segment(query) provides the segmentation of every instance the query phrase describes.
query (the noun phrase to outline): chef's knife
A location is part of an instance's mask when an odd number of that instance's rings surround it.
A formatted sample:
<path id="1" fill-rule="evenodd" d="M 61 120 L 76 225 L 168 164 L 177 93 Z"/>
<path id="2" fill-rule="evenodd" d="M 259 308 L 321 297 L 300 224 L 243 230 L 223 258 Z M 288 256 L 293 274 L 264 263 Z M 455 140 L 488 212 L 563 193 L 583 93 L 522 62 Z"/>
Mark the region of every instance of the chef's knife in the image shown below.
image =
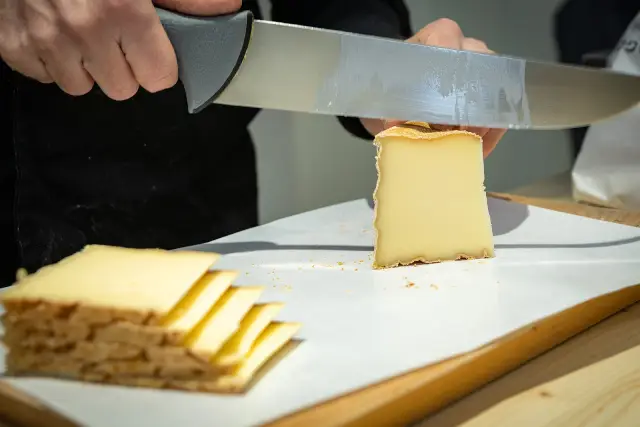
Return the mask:
<path id="1" fill-rule="evenodd" d="M 248 11 L 216 17 L 193 17 L 156 9 L 177 55 L 180 79 L 185 89 L 189 112 L 197 113 L 213 102 L 228 105 L 356 117 L 423 121 L 442 124 L 508 128 L 550 129 L 578 127 L 604 119 L 626 110 L 640 102 L 640 77 L 598 69 L 532 61 L 508 56 L 474 53 L 415 44 L 389 39 L 259 20 Z"/>

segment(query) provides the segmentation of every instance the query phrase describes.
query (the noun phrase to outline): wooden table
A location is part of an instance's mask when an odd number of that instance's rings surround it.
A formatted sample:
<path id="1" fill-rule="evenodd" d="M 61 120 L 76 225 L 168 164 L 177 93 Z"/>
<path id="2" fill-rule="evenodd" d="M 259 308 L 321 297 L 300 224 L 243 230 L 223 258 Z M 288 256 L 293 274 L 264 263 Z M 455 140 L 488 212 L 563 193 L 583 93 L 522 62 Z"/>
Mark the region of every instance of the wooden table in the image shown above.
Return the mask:
<path id="1" fill-rule="evenodd" d="M 274 422 L 268 427 L 397 426 L 417 422 L 420 427 L 491 427 L 500 426 L 543 427 L 604 426 L 608 425 L 638 427 L 640 418 L 640 302 L 640 284 L 590 301 L 515 332 L 471 353 L 432 365 L 333 400 Z M 632 225 L 640 227 L 640 214 L 578 205 L 565 196 L 540 198 L 523 195 L 491 194 L 496 197 L 570 213 Z M 25 427 L 74 426 L 68 421 L 57 418 L 45 407 L 22 396 L 21 403 L 13 405 L 13 418 L 22 419 Z M 8 401 L 3 401 L 0 387 L 0 416 Z"/>

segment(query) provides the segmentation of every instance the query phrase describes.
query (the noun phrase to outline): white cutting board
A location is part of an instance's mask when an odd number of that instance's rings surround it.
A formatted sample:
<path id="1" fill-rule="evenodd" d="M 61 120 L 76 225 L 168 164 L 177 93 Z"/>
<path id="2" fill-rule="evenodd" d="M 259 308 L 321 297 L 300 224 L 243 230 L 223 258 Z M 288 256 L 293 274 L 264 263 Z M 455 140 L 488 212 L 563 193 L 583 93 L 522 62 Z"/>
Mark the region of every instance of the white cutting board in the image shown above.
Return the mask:
<path id="1" fill-rule="evenodd" d="M 263 301 L 284 301 L 286 305 L 279 319 L 303 322 L 299 337 L 305 341 L 270 371 L 246 396 L 222 396 L 125 388 L 39 379 L 8 379 L 11 383 L 50 403 L 55 408 L 89 426 L 102 427 L 253 426 L 362 387 L 474 349 L 530 323 L 600 295 L 640 283 L 640 229 L 493 199 L 489 202 L 494 225 L 497 259 L 455 262 L 373 271 L 370 266 L 373 238 L 371 206 L 365 200 L 346 203 L 287 218 L 198 247 L 226 254 L 215 268 L 241 269 L 238 285 L 266 285 Z"/>

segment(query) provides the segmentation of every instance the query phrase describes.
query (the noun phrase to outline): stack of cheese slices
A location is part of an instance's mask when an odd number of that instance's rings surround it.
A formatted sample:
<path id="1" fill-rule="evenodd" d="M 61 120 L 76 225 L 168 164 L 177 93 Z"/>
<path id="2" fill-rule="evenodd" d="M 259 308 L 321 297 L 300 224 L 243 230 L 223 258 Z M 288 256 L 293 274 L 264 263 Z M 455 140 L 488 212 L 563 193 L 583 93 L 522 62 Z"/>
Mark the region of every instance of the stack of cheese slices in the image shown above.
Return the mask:
<path id="1" fill-rule="evenodd" d="M 232 285 L 237 272 L 210 270 L 219 258 L 219 254 L 191 251 L 167 251 L 152 249 L 135 249 L 92 245 L 63 260 L 20 279 L 15 285 L 0 294 L 5 310 L 2 320 L 5 331 L 3 342 L 9 351 L 6 362 L 8 374 L 54 376 L 102 383 L 223 393 L 244 392 L 267 362 L 275 363 L 275 358 L 293 339 L 300 324 L 275 321 L 282 305 L 278 303 L 257 303 L 264 288 Z"/>

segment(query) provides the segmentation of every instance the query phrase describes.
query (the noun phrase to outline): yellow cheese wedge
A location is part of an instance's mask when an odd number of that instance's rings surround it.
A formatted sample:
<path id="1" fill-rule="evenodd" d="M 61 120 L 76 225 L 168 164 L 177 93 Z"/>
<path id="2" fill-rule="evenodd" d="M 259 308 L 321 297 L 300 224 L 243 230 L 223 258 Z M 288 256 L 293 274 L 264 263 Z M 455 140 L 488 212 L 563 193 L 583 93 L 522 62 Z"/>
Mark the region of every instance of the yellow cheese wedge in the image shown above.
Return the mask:
<path id="1" fill-rule="evenodd" d="M 185 331 L 189 331 L 198 324 L 221 297 L 229 288 L 238 274 L 232 271 L 215 271 L 206 273 L 193 287 L 186 295 L 168 314 L 162 321 L 161 325 L 166 327 L 171 330 Z"/>
<path id="2" fill-rule="evenodd" d="M 385 130 L 376 136 L 378 180 L 374 194 L 375 206 L 374 223 L 376 234 L 373 268 L 381 268 L 412 264 L 416 262 L 438 262 L 448 260 L 494 257 L 493 237 L 484 184 L 484 168 L 481 138 L 473 133 L 462 131 L 434 131 L 425 123 L 412 122 Z"/>
<path id="3" fill-rule="evenodd" d="M 166 314 L 177 304 L 219 258 L 220 254 L 190 251 L 168 251 L 156 249 L 135 249 L 96 245 L 89 246 L 55 264 L 43 268 L 19 281 L 17 286 L 10 288 L 0 296 L 1 302 L 22 301 L 43 301 L 131 310 L 147 311 L 155 313 Z"/>
<path id="4" fill-rule="evenodd" d="M 260 287 L 250 287 L 231 287 L 219 300 L 185 338 L 185 347 L 196 353 L 208 355 L 212 358 L 233 334 L 238 330 L 240 323 L 261 295 L 264 289 Z"/>
<path id="5" fill-rule="evenodd" d="M 276 303 L 269 304 L 260 304 L 253 306 L 242 321 L 238 330 L 226 343 L 222 348 L 215 356 L 213 360 L 213 365 L 223 367 L 237 364 L 249 353 L 254 343 L 282 308 L 284 304 Z"/>

